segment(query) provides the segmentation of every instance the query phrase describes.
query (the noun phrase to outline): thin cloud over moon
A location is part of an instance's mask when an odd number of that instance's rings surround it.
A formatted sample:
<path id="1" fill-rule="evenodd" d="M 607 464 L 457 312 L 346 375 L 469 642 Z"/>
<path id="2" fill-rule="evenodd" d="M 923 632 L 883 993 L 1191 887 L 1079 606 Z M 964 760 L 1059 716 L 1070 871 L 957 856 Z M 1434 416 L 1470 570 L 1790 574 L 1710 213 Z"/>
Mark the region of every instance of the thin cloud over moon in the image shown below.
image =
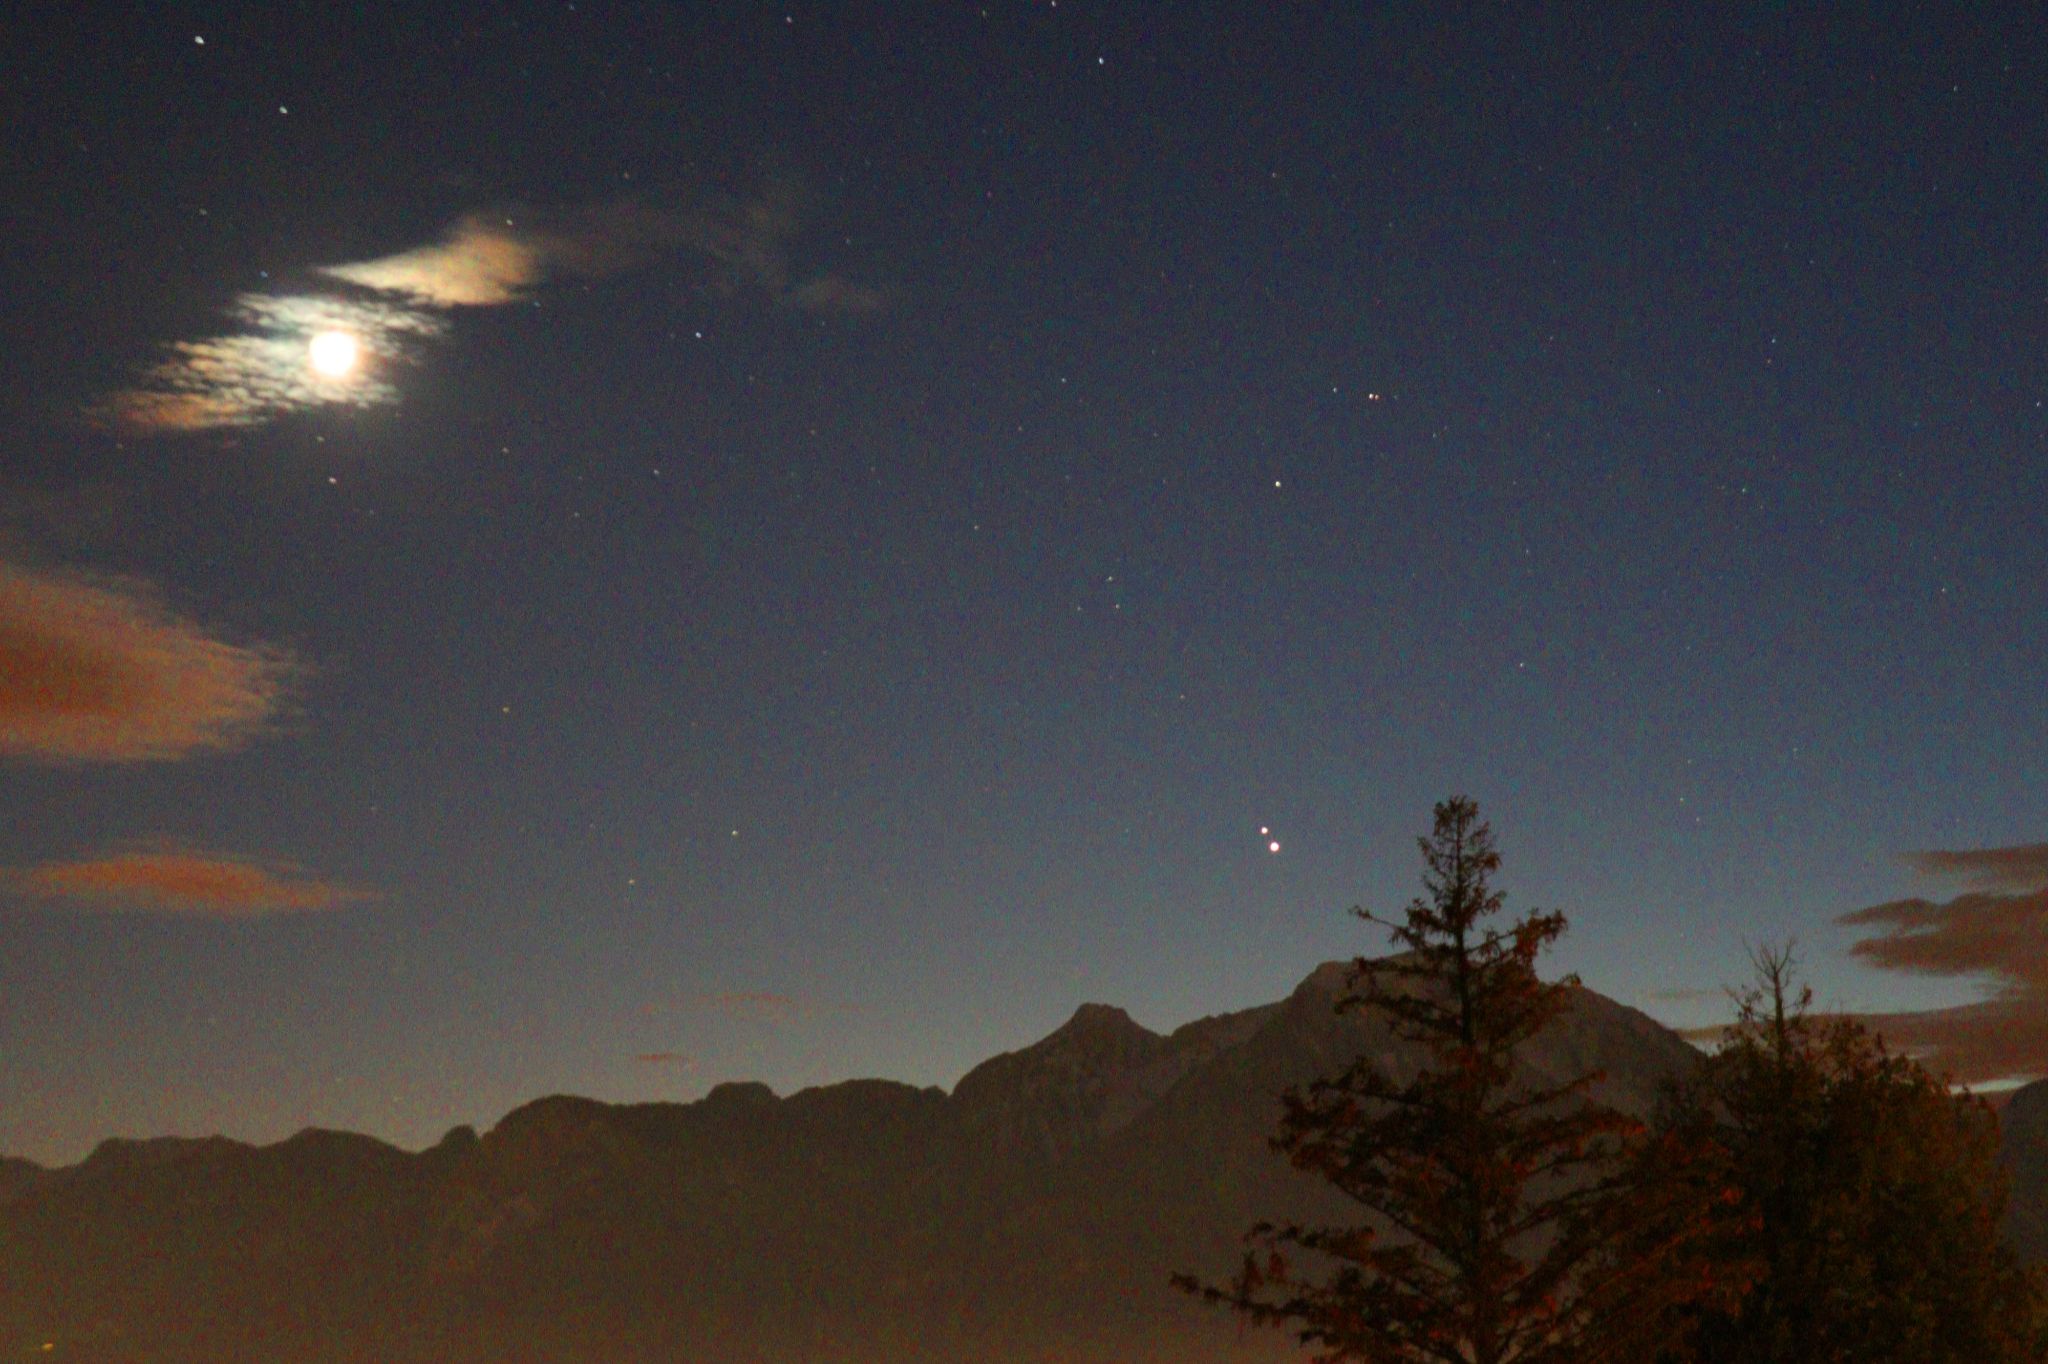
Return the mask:
<path id="1" fill-rule="evenodd" d="M 55 762 L 126 762 L 169 759 L 237 748 L 272 723 L 295 665 L 287 656 L 273 649 L 230 643 L 169 609 L 146 583 L 58 570 L 33 569 L 0 561 L 0 756 Z"/>
<path id="2" fill-rule="evenodd" d="M 94 424 L 137 434 L 171 434 L 259 425 L 289 414 L 327 406 L 368 407 L 395 402 L 398 392 L 386 375 L 409 357 L 417 341 L 445 333 L 446 320 L 417 308 L 378 301 L 311 295 L 245 295 L 228 312 L 244 331 L 169 345 L 163 360 L 143 371 L 135 384 L 108 396 L 85 414 Z M 342 375 L 325 372 L 313 362 L 315 339 L 339 335 L 351 337 L 364 362 Z"/>
<path id="3" fill-rule="evenodd" d="M 116 852 L 83 860 L 49 862 L 5 874 L 4 888 L 35 899 L 91 910 L 140 913 L 178 918 L 246 919 L 278 914 L 327 910 L 372 898 L 368 892 L 314 878 L 292 863 L 260 861 L 169 844 Z"/>
<path id="4" fill-rule="evenodd" d="M 168 345 L 164 359 L 144 370 L 135 383 L 100 400 L 85 413 L 93 424 L 134 434 L 181 434 L 257 425 L 321 407 L 369 407 L 392 403 L 400 396 L 389 375 L 416 354 L 419 341 L 444 335 L 453 310 L 501 306 L 522 301 L 553 277 L 594 278 L 643 267 L 676 253 L 695 253 L 714 266 L 714 291 L 758 290 L 778 304 L 812 312 L 873 313 L 887 302 L 882 292 L 828 273 L 793 283 L 789 255 L 801 218 L 801 195 L 792 185 L 778 182 L 751 199 L 706 193 L 673 208 L 627 200 L 568 208 L 466 214 L 440 241 L 361 261 L 317 267 L 315 272 L 345 287 L 335 294 L 244 294 L 228 311 L 240 331 Z M 315 362 L 318 341 L 346 337 L 365 360 L 341 373 Z"/>
<path id="5" fill-rule="evenodd" d="M 1865 1019 L 1894 1043 L 1924 1057 L 1965 1084 L 2048 1075 L 2048 844 L 2007 848 L 1914 854 L 1909 860 L 1919 870 L 1980 887 L 1943 902 L 1914 897 L 1869 907 L 1842 916 L 1837 922 L 1870 932 L 1851 947 L 1854 955 L 1881 970 L 1931 977 L 1973 979 L 1987 984 L 1989 997 L 1978 1003 L 1945 1009 L 1869 1016 Z"/>

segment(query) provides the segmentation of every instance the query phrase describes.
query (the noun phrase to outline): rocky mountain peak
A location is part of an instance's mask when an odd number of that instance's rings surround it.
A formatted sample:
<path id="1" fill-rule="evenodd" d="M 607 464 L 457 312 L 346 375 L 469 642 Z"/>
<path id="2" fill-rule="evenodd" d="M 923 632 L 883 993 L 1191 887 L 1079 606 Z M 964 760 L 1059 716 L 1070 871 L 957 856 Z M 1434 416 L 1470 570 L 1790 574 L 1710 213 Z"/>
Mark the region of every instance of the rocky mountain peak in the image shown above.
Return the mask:
<path id="1" fill-rule="evenodd" d="M 1163 1040 L 1159 1035 L 1137 1023 L 1121 1008 L 1101 1003 L 1083 1003 L 1062 1026 L 1037 1043 L 1017 1054 L 1034 1053 L 1042 1057 L 1069 1049 L 1094 1055 L 1112 1056 L 1125 1059 L 1150 1052 Z"/>
<path id="2" fill-rule="evenodd" d="M 951 1105 L 964 1130 L 977 1140 L 1000 1147 L 1002 1157 L 1055 1159 L 1098 1140 L 1131 1117 L 1130 1077 L 1166 1045 L 1165 1039 L 1136 1023 L 1120 1008 L 1094 1003 L 1082 1005 L 1064 1025 L 1034 1044 L 990 1059 L 967 1074 L 954 1089 Z"/>
<path id="3" fill-rule="evenodd" d="M 1295 989 L 1295 995 L 1310 994 L 1336 997 L 1348 992 L 1355 965 L 1353 960 L 1345 959 L 1326 961 L 1318 965 Z"/>
<path id="4" fill-rule="evenodd" d="M 775 1103 L 778 1098 L 769 1086 L 757 1081 L 726 1081 L 714 1085 L 700 1102 L 715 1109 L 739 1109 L 754 1108 Z"/>

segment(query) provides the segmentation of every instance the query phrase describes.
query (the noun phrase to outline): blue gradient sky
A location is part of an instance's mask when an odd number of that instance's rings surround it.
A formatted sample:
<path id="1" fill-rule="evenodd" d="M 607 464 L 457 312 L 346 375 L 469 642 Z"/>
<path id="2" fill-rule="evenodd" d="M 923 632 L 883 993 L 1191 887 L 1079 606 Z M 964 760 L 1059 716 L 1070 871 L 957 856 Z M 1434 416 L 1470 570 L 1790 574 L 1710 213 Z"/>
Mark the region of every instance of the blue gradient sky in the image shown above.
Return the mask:
<path id="1" fill-rule="evenodd" d="M 1715 1010 L 1660 994 L 1741 980 L 1745 945 L 1797 935 L 1824 1002 L 1892 1010 L 1974 997 L 1965 982 L 1899 980 L 1851 964 L 1839 914 L 1921 888 L 1900 852 L 2035 843 L 2048 825 L 2041 681 L 2048 658 L 2046 70 L 2026 8 L 1882 22 L 1813 13 L 1251 6 L 1063 4 L 443 6 L 403 21 L 169 7 L 141 18 L 43 16 L 7 89 L 15 209 L 0 228 L 0 458 L 6 559 L 39 571 L 128 575 L 213 636 L 287 650 L 301 666 L 281 723 L 236 749 L 150 762 L 0 760 L 0 863 L 19 868 L 153 841 L 296 866 L 377 898 L 251 919 L 110 910 L 0 890 L 0 1151 L 72 1160 L 103 1135 L 211 1131 L 271 1139 L 313 1122 L 419 1143 L 543 1092 L 687 1098 L 728 1077 L 792 1086 L 869 1073 L 941 1085 L 1100 999 L 1156 1028 L 1278 997 L 1321 960 L 1380 948 L 1344 909 L 1405 904 L 1432 800 L 1471 793 L 1499 834 L 1511 906 L 1565 909 L 1573 930 L 1554 960 L 1605 993 L 1686 1024 Z M 437 243 L 468 215 L 605 215 L 624 203 L 759 225 L 741 262 L 686 224 L 598 263 L 565 255 L 504 306 L 462 308 L 385 372 L 395 403 L 314 405 L 203 432 L 117 430 L 85 417 L 180 341 L 222 334 L 238 295 L 327 296 L 319 269 Z M 825 278 L 875 293 L 854 307 L 802 289 Z"/>

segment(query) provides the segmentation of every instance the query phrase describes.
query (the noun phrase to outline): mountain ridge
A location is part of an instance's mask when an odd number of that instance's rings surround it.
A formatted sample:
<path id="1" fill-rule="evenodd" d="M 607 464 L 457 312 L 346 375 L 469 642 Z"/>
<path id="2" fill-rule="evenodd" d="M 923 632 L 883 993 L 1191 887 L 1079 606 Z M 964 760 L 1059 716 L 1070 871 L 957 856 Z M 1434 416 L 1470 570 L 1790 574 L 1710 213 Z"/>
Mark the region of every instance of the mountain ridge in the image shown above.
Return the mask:
<path id="1" fill-rule="evenodd" d="M 422 1152 L 316 1127 L 263 1147 L 212 1137 L 106 1141 L 72 1167 L 0 1162 L 0 1356 L 57 1341 L 74 1359 L 403 1361 L 875 1360 L 1274 1361 L 1301 1358 L 1282 1337 L 1245 1332 L 1165 1287 L 1175 1269 L 1220 1279 L 1233 1269 L 1243 1229 L 1259 1219 L 1345 1215 L 1330 1189 L 1294 1171 L 1268 1148 L 1283 1091 L 1366 1052 L 1398 1072 L 1420 1058 L 1375 1018 L 1335 1009 L 1353 964 L 1321 964 L 1284 999 L 1154 1032 L 1112 1005 L 1086 1004 L 1044 1038 L 976 1065 L 950 1091 L 871 1078 L 777 1094 L 759 1082 L 724 1082 L 696 1101 L 610 1104 L 560 1093 L 520 1104 L 483 1132 L 459 1126 Z M 1701 1054 L 1645 1014 L 1581 987 L 1523 1058 L 1527 1079 L 1553 1082 L 1597 1068 L 1603 1098 L 1639 1113 Z"/>

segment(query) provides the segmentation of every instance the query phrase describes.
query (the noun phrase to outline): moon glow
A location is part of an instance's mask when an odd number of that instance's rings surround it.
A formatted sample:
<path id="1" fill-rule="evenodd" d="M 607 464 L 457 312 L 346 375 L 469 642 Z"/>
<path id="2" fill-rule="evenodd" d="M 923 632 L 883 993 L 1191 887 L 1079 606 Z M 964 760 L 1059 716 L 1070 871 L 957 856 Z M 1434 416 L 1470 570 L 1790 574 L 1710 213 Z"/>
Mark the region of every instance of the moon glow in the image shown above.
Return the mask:
<path id="1" fill-rule="evenodd" d="M 316 374 L 332 379 L 346 378 L 357 369 L 361 359 L 361 348 L 357 337 L 348 332 L 335 330 L 319 332 L 312 337 L 308 345 L 308 363 Z"/>

